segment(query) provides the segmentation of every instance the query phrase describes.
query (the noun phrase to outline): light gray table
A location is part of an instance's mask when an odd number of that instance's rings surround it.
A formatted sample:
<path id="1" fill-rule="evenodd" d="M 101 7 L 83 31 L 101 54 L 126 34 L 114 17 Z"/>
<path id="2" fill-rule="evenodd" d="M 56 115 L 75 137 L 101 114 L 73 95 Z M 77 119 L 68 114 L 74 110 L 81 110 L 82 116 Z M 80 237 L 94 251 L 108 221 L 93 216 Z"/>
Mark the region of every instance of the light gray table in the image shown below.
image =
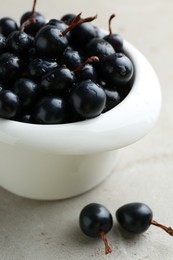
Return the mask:
<path id="1" fill-rule="evenodd" d="M 95 24 L 107 30 L 108 18 L 114 12 L 118 15 L 112 24 L 114 32 L 122 34 L 124 38 L 136 46 L 148 59 L 156 70 L 162 86 L 163 104 L 160 119 L 151 133 L 135 144 L 123 149 L 119 153 L 119 160 L 112 175 L 103 183 L 93 190 L 78 197 L 62 201 L 46 202 L 29 200 L 18 197 L 0 188 L 0 260 L 7 260 L 80 260 L 96 259 L 137 260 L 169 260 L 173 259 L 173 238 L 155 227 L 151 227 L 148 231 L 141 235 L 134 237 L 120 230 L 117 226 L 115 219 L 113 229 L 108 235 L 109 242 L 113 250 L 112 254 L 105 256 L 102 241 L 88 238 L 79 231 L 78 218 L 81 208 L 91 202 L 97 202 L 106 205 L 114 215 L 115 210 L 121 205 L 128 202 L 139 201 L 147 203 L 153 210 L 155 219 L 164 224 L 173 226 L 173 142 L 172 134 L 173 128 L 173 118 L 172 114 L 173 106 L 173 39 L 172 20 L 173 2 L 169 0 L 144 0 L 123 1 L 117 0 L 102 1 L 98 0 L 92 1 L 77 0 L 69 1 L 42 0 L 38 2 L 37 10 L 41 12 L 48 18 L 59 18 L 65 13 L 78 13 L 82 11 L 85 16 L 98 14 L 98 18 Z M 1 1 L 0 16 L 8 16 L 18 19 L 26 11 L 31 9 L 32 1 L 12 0 Z"/>

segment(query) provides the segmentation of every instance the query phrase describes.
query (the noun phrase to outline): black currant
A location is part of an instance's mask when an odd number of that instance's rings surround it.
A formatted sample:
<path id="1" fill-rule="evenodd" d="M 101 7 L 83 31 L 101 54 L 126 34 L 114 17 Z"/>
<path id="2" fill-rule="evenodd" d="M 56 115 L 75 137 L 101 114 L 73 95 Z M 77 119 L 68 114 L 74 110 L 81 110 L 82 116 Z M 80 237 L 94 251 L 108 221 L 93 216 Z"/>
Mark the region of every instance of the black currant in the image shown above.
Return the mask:
<path id="1" fill-rule="evenodd" d="M 95 83 L 90 80 L 86 80 L 78 83 L 72 88 L 70 95 L 70 100 L 73 107 L 76 112 L 81 116 L 86 119 L 93 118 L 101 114 L 105 106 L 106 102 L 106 95 L 104 91 L 99 85 Z"/>
<path id="2" fill-rule="evenodd" d="M 115 50 L 119 52 L 123 50 L 123 40 L 122 36 L 118 34 L 114 34 L 112 33 L 111 24 L 112 19 L 115 17 L 115 14 L 114 14 L 110 16 L 109 23 L 109 34 L 105 36 L 104 35 L 104 39 L 112 45 Z"/>
<path id="3" fill-rule="evenodd" d="M 131 61 L 125 54 L 121 53 L 115 53 L 105 57 L 100 63 L 100 73 L 103 80 L 109 85 L 116 85 L 114 86 L 121 85 L 119 86 L 125 85 L 128 83 L 129 83 L 133 76 L 134 71 L 133 64 Z"/>
<path id="4" fill-rule="evenodd" d="M 41 99 L 36 106 L 34 111 L 33 114 L 33 119 L 35 123 L 40 124 L 58 124 L 65 123 L 67 115 L 67 105 L 65 101 L 61 97 L 57 96 L 46 96 Z"/>
<path id="5" fill-rule="evenodd" d="M 11 52 L 12 51 L 14 53 L 21 54 L 25 54 L 29 49 L 33 47 L 33 41 L 32 37 L 27 34 L 24 32 L 19 31 L 15 31 L 11 33 L 10 33 L 8 37 L 7 38 L 7 45 Z"/>
<path id="6" fill-rule="evenodd" d="M 35 37 L 35 47 L 37 52 L 40 57 L 47 58 L 53 58 L 61 56 L 63 52 L 66 48 L 68 44 L 68 40 L 67 40 L 66 36 L 62 36 L 61 31 L 56 26 L 50 25 L 46 25 L 39 31 Z"/>
<path id="7" fill-rule="evenodd" d="M 36 80 L 40 80 L 43 76 L 44 75 L 53 69 L 58 67 L 58 65 L 56 61 L 47 60 L 38 58 L 36 58 L 32 60 L 28 65 L 28 72 L 31 78 L 35 79 Z"/>
<path id="8" fill-rule="evenodd" d="M 1 18 L 0 21 L 0 33 L 4 35 L 6 37 L 12 32 L 17 30 L 19 29 L 17 24 L 15 20 L 11 18 L 7 17 L 3 17 L 5 18 Z"/>
<path id="9" fill-rule="evenodd" d="M 21 76 L 21 75 L 24 70 L 24 64 L 22 58 L 14 54 L 10 53 L 4 53 L 0 55 L 0 79 L 7 83 L 13 81 Z"/>
<path id="10" fill-rule="evenodd" d="M 74 19 L 76 16 L 77 15 L 73 14 L 69 13 L 71 14 L 66 14 L 61 17 L 61 20 L 68 25 L 71 24 L 71 23 Z"/>
<path id="11" fill-rule="evenodd" d="M 26 110 L 30 108 L 34 105 L 38 98 L 40 94 L 40 86 L 35 82 L 32 80 L 28 78 L 18 78 L 20 79 L 16 80 L 12 89 L 15 94 L 19 97 L 22 107 L 22 109 Z"/>
<path id="12" fill-rule="evenodd" d="M 86 51 L 87 57 L 94 56 L 96 56 L 100 59 L 98 60 L 102 60 L 103 58 L 115 53 L 115 51 L 111 44 L 104 40 L 105 39 L 97 38 L 93 38 L 86 46 Z"/>
<path id="13" fill-rule="evenodd" d="M 116 218 L 120 226 L 125 230 L 129 232 L 138 234 L 144 232 L 149 228 L 151 224 L 161 228 L 165 231 L 170 235 L 173 236 L 173 230 L 171 227 L 167 227 L 153 220 L 153 213 L 150 207 L 147 205 L 143 203 L 137 202 L 132 202 L 134 203 L 129 203 L 122 206 L 116 211 Z"/>
<path id="14" fill-rule="evenodd" d="M 65 64 L 66 65 L 68 69 L 73 70 L 81 64 L 83 60 L 83 58 L 78 51 L 73 49 L 74 48 L 68 47 L 67 47 L 63 53 L 61 59 L 61 64 Z"/>
<path id="15" fill-rule="evenodd" d="M 84 23 L 77 26 L 71 31 L 71 40 L 74 45 L 81 48 L 81 47 L 83 48 L 91 39 L 95 38 L 96 34 L 94 26 L 91 23 L 87 22 L 88 23 Z"/>
<path id="16" fill-rule="evenodd" d="M 0 92 L 0 117 L 1 117 L 9 119 L 13 118 L 18 113 L 20 106 L 20 101 L 18 96 L 11 91 L 9 90 L 5 90 Z"/>
<path id="17" fill-rule="evenodd" d="M 107 254 L 111 252 L 111 248 L 108 245 L 105 235 L 107 233 L 111 230 L 113 223 L 113 219 L 111 214 L 107 208 L 100 204 L 96 203 L 90 203 L 83 208 L 80 213 L 79 219 L 79 223 L 80 227 L 84 234 L 90 237 L 97 237 L 101 236 L 103 240 L 105 243 L 105 253 Z"/>
<path id="18" fill-rule="evenodd" d="M 41 81 L 40 84 L 43 90 L 48 93 L 60 93 L 62 94 L 67 93 L 67 92 L 73 85 L 75 81 L 75 77 L 74 73 L 67 68 L 65 67 L 60 67 L 52 70 L 43 76 Z"/>
<path id="19" fill-rule="evenodd" d="M 97 80 L 97 74 L 96 69 L 92 66 L 95 64 L 99 62 L 99 58 L 96 56 L 92 56 L 87 59 L 76 68 L 72 71 L 75 73 L 77 80 L 77 81 L 92 80 L 94 82 L 98 81 Z"/>
<path id="20" fill-rule="evenodd" d="M 46 22 L 45 19 L 42 14 L 39 13 L 35 11 L 37 0 L 34 0 L 33 3 L 32 11 L 29 11 L 23 14 L 20 20 L 20 22 L 21 30 L 26 32 L 26 33 L 30 35 L 35 36 L 38 31 L 44 26 Z"/>
<path id="21" fill-rule="evenodd" d="M 118 91 L 116 91 L 116 90 L 105 87 L 102 89 L 104 89 L 106 96 L 106 101 L 105 110 L 104 108 L 103 112 L 106 112 L 113 108 L 120 103 L 121 99 Z"/>

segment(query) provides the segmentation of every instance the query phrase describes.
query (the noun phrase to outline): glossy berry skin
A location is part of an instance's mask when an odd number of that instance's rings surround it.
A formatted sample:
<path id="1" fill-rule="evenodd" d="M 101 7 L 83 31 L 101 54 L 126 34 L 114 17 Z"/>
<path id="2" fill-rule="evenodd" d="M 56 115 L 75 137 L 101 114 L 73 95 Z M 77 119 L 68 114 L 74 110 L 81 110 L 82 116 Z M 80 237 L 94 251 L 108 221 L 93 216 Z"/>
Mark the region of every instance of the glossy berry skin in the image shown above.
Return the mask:
<path id="1" fill-rule="evenodd" d="M 24 65 L 22 59 L 18 56 L 14 54 L 10 53 L 4 53 L 0 55 L 0 79 L 4 80 L 5 83 L 11 82 L 20 77 L 22 72 L 24 68 Z"/>
<path id="2" fill-rule="evenodd" d="M 102 78 L 107 84 L 112 85 L 124 85 L 130 82 L 134 72 L 133 65 L 131 61 L 125 54 L 121 53 L 115 53 L 113 54 L 108 56 L 103 59 L 100 64 L 100 71 Z"/>
<path id="3" fill-rule="evenodd" d="M 55 26 L 51 25 L 46 25 L 48 26 L 45 26 L 39 31 L 35 37 L 35 47 L 37 52 L 40 57 L 51 58 L 55 58 L 61 56 L 61 55 L 66 48 L 68 44 L 68 41 L 66 37 L 61 35 L 61 31 Z"/>
<path id="4" fill-rule="evenodd" d="M 0 33 L 4 35 L 6 37 L 12 32 L 17 30 L 19 29 L 17 24 L 15 20 L 11 18 L 7 17 L 3 17 L 5 18 L 1 18 L 0 21 Z"/>
<path id="5" fill-rule="evenodd" d="M 129 232 L 134 233 L 142 233 L 146 231 L 149 227 L 150 226 L 153 215 L 152 211 L 146 204 L 137 202 L 135 203 L 130 203 L 126 204 L 118 209 L 116 212 L 116 217 L 118 222 L 122 228 Z"/>
<path id="6" fill-rule="evenodd" d="M 43 76 L 41 81 L 40 84 L 44 92 L 45 91 L 47 93 L 67 93 L 67 92 L 73 85 L 75 81 L 75 77 L 74 73 L 67 68 L 65 67 L 60 67 L 56 69 L 54 69 L 52 70 Z"/>
<path id="7" fill-rule="evenodd" d="M 94 67 L 90 64 L 87 64 L 77 73 L 76 74 L 77 81 L 92 80 L 94 82 L 96 82 L 97 78 L 97 73 Z"/>
<path id="8" fill-rule="evenodd" d="M 83 59 L 79 52 L 70 47 L 67 47 L 63 53 L 62 55 L 61 62 L 62 66 L 64 64 L 66 65 L 68 69 L 73 70 L 79 66 L 83 61 Z"/>
<path id="9" fill-rule="evenodd" d="M 28 123 L 32 123 L 32 116 L 31 115 L 26 113 L 27 114 L 21 114 L 17 115 L 18 116 L 12 119 L 19 122 Z"/>
<path id="10" fill-rule="evenodd" d="M 89 42 L 86 47 L 86 52 L 88 57 L 95 56 L 96 56 L 99 58 L 100 62 L 103 58 L 115 53 L 115 51 L 111 44 L 110 44 L 106 41 L 103 39 L 99 38 L 95 38 L 90 41 Z"/>
<path id="11" fill-rule="evenodd" d="M 71 98 L 70 96 L 72 106 L 73 106 L 75 111 L 81 116 L 86 119 L 95 117 L 101 114 L 105 106 L 106 100 L 106 96 L 104 91 L 99 85 L 95 83 L 90 80 L 86 80 L 78 83 L 73 88 L 71 92 Z"/>
<path id="12" fill-rule="evenodd" d="M 21 54 L 25 54 L 31 47 L 32 49 L 33 43 L 33 39 L 29 35 L 24 32 L 19 31 L 15 31 L 11 33 L 10 34 L 7 38 L 7 45 L 10 50 L 14 53 Z"/>
<path id="13" fill-rule="evenodd" d="M 57 96 L 46 96 L 48 97 L 43 97 L 37 104 L 33 114 L 33 118 L 35 123 L 42 124 L 60 124 L 65 122 L 67 114 L 67 106 L 65 101 L 61 98 Z"/>
<path id="14" fill-rule="evenodd" d="M 79 223 L 80 227 L 84 234 L 90 237 L 99 237 L 101 232 L 107 233 L 108 232 L 111 230 L 113 223 L 113 219 L 111 214 L 107 208 L 100 204 L 96 203 L 91 203 L 84 207 L 80 213 L 79 219 Z"/>
<path id="15" fill-rule="evenodd" d="M 33 59 L 28 65 L 28 72 L 32 79 L 39 80 L 47 73 L 51 70 L 58 67 L 58 66 L 57 62 L 49 60 L 48 60 L 37 58 Z"/>
<path id="16" fill-rule="evenodd" d="M 76 16 L 75 14 L 66 14 L 62 16 L 61 19 L 62 21 L 68 25 L 71 23 Z"/>
<path id="17" fill-rule="evenodd" d="M 71 32 L 71 40 L 74 45 L 78 47 L 82 48 L 92 39 L 96 36 L 96 34 L 94 26 L 90 23 L 84 23 L 75 27 Z"/>
<path id="18" fill-rule="evenodd" d="M 121 99 L 119 94 L 118 91 L 112 89 L 106 88 L 104 88 L 104 89 L 106 96 L 106 104 L 105 108 L 103 112 L 106 112 L 118 105 L 120 103 Z"/>
<path id="19" fill-rule="evenodd" d="M 112 34 L 110 35 L 111 34 L 107 35 L 103 38 L 112 45 L 115 50 L 115 51 L 120 52 L 123 50 L 123 39 L 121 35 L 117 34 Z"/>
<path id="20" fill-rule="evenodd" d="M 34 105 L 39 96 L 40 92 L 40 88 L 38 84 L 37 84 L 32 80 L 28 78 L 20 78 L 16 81 L 15 82 L 13 88 L 13 92 L 19 97 L 22 107 L 22 109 L 28 109 Z"/>
<path id="21" fill-rule="evenodd" d="M 9 119 L 13 118 L 18 112 L 18 111 L 20 107 L 20 101 L 17 95 L 12 92 L 13 91 L 8 90 L 5 90 L 0 92 L 0 117 L 6 118 Z"/>
<path id="22" fill-rule="evenodd" d="M 36 23 L 33 23 L 26 26 L 24 30 L 27 34 L 34 36 L 35 36 L 38 31 L 45 25 L 46 21 L 42 14 L 41 14 L 38 12 L 34 12 L 34 18 L 36 19 Z M 32 12 L 31 11 L 27 11 L 29 12 L 24 13 L 21 18 L 20 21 L 20 25 L 21 25 L 32 16 Z"/>
<path id="23" fill-rule="evenodd" d="M 7 48 L 6 37 L 0 33 L 0 54 L 1 54 L 5 52 Z"/>

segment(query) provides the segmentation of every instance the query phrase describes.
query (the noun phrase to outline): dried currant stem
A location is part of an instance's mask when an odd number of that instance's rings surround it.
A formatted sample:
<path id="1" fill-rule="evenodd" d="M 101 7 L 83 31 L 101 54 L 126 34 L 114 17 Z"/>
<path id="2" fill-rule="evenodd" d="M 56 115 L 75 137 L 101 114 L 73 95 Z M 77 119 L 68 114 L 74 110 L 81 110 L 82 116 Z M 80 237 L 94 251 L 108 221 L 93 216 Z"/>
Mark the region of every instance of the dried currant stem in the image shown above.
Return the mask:
<path id="1" fill-rule="evenodd" d="M 96 19 L 97 17 L 97 15 L 90 17 L 89 17 L 82 19 L 81 17 L 81 13 L 79 13 L 73 20 L 69 26 L 62 32 L 61 33 L 62 36 L 64 36 L 70 31 L 76 27 L 78 25 L 88 22 L 90 22 Z"/>
<path id="2" fill-rule="evenodd" d="M 109 34 L 111 37 L 112 33 L 111 25 L 112 19 L 117 15 L 114 14 L 112 14 L 109 19 Z"/>
<path id="3" fill-rule="evenodd" d="M 94 62 L 99 62 L 99 58 L 96 56 L 92 56 L 88 58 L 85 62 L 81 64 L 74 70 L 72 71 L 75 73 L 77 73 L 81 71 L 86 64 L 90 64 Z"/>
<path id="4" fill-rule="evenodd" d="M 106 236 L 104 232 L 101 232 L 100 235 L 104 243 L 105 247 L 105 254 L 108 254 L 112 252 L 112 250 L 108 243 Z"/>
<path id="5" fill-rule="evenodd" d="M 172 236 L 173 236 L 173 229 L 170 227 L 165 226 L 161 224 L 154 220 L 153 221 L 152 219 L 151 224 L 156 226 L 162 229 L 167 233 Z"/>

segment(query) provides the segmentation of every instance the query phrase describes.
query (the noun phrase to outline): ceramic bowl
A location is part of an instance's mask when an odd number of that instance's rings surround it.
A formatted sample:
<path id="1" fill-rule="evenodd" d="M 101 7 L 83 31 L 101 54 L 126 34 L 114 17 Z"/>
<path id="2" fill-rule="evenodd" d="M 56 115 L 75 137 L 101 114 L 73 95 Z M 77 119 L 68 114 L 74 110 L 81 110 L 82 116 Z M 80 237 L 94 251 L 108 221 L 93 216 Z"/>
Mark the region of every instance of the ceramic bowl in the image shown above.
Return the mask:
<path id="1" fill-rule="evenodd" d="M 134 64 L 135 70 L 135 77 L 132 89 L 125 99 L 121 103 L 111 110 L 93 119 L 69 124 L 55 125 L 37 125 L 18 122 L 4 119 L 0 119 L 0 185 L 9 191 L 21 196 L 34 199 L 51 200 L 68 198 L 86 192 L 100 183 L 111 173 L 116 164 L 116 153 L 118 149 L 125 147 L 135 142 L 143 137 L 151 131 L 157 120 L 160 112 L 161 104 L 161 93 L 158 79 L 152 67 L 143 55 L 133 46 L 125 41 L 125 51 L 131 59 Z"/>

